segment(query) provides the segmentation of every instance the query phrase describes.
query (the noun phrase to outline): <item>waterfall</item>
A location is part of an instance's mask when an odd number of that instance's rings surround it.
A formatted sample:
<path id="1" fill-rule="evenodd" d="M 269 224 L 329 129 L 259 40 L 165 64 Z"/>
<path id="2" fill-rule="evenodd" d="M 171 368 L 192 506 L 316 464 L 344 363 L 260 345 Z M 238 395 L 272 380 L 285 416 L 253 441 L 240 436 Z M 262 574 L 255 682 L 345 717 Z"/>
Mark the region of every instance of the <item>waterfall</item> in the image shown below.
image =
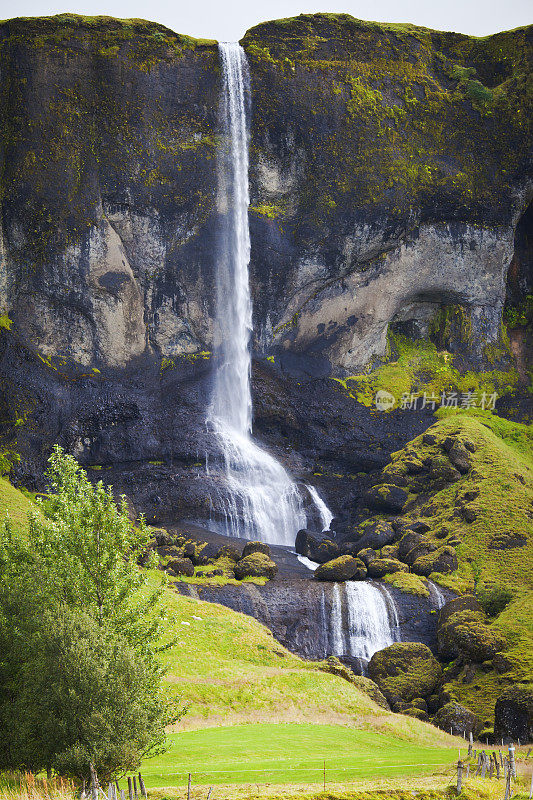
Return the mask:
<path id="1" fill-rule="evenodd" d="M 322 531 L 329 530 L 333 515 L 328 507 L 319 494 L 315 487 L 306 484 L 306 487 L 320 515 L 322 526 Z"/>
<path id="2" fill-rule="evenodd" d="M 340 588 L 338 582 L 333 585 L 332 597 L 331 620 L 331 637 L 332 651 L 334 655 L 343 655 L 346 649 L 345 644 L 343 626 L 342 604 Z"/>
<path id="3" fill-rule="evenodd" d="M 343 584 L 335 584 L 332 593 L 331 620 L 331 649 L 334 655 L 351 657 L 358 660 L 363 667 L 370 659 L 374 653 L 399 640 L 399 622 L 395 604 L 392 596 L 385 587 L 378 587 L 369 582 L 350 581 Z"/>
<path id="4" fill-rule="evenodd" d="M 220 502 L 226 534 L 278 544 L 292 545 L 298 530 L 305 527 L 306 517 L 298 489 L 281 464 L 252 440 L 251 358 L 252 306 L 249 283 L 250 237 L 248 219 L 249 196 L 248 181 L 248 166 L 250 83 L 248 65 L 244 51 L 237 43 L 219 43 L 224 87 L 221 108 L 224 138 L 218 159 L 218 207 L 225 217 L 217 266 L 217 301 L 216 328 L 218 357 L 212 397 L 207 420 L 221 447 L 225 465 L 224 488 L 220 493 Z"/>
<path id="5" fill-rule="evenodd" d="M 432 581 L 428 581 L 428 585 L 430 592 L 431 599 L 434 601 L 434 604 L 439 611 L 446 602 L 445 596 L 440 588 L 437 584 Z"/>

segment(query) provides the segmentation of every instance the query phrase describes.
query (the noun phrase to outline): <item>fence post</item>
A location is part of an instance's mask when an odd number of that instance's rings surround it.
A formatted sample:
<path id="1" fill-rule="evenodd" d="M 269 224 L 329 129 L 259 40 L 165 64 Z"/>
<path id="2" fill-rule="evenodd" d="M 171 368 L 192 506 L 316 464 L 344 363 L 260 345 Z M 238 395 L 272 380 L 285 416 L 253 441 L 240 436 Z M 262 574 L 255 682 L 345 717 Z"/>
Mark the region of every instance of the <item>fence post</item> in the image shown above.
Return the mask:
<path id="1" fill-rule="evenodd" d="M 147 792 L 145 786 L 144 781 L 140 772 L 138 774 L 140 791 L 143 797 L 143 798 L 147 798 Z"/>
<path id="2" fill-rule="evenodd" d="M 191 788 L 191 773 L 189 773 L 188 776 L 188 785 L 187 796 L 187 800 L 190 800 Z"/>
<path id="3" fill-rule="evenodd" d="M 93 765 L 90 763 L 91 785 L 90 787 L 91 791 L 91 800 L 98 800 L 98 781 L 96 772 Z"/>
<path id="4" fill-rule="evenodd" d="M 212 791 L 212 787 L 210 787 L 208 792 L 207 799 L 208 800 L 210 800 L 211 795 Z"/>
<path id="5" fill-rule="evenodd" d="M 120 800 L 125 800 L 125 792 L 124 790 L 120 790 Z"/>
<path id="6" fill-rule="evenodd" d="M 457 763 L 457 793 L 460 794 L 462 790 L 462 779 L 463 763 L 460 759 Z"/>
<path id="7" fill-rule="evenodd" d="M 510 766 L 507 770 L 507 771 L 504 800 L 510 800 L 511 794 L 511 771 Z"/>
<path id="8" fill-rule="evenodd" d="M 469 737 L 468 754 L 469 758 L 472 754 L 473 750 L 473 736 L 471 731 L 470 730 Z"/>
<path id="9" fill-rule="evenodd" d="M 487 761 L 486 754 L 483 750 L 482 754 L 481 759 L 482 757 L 481 766 L 481 778 L 485 778 L 486 773 Z"/>
<path id="10" fill-rule="evenodd" d="M 533 773 L 532 771 L 531 784 L 529 795 L 529 800 L 532 800 L 533 796 Z"/>
<path id="11" fill-rule="evenodd" d="M 133 779 L 134 799 L 134 800 L 138 800 L 137 783 L 136 777 L 134 774 Z"/>
<path id="12" fill-rule="evenodd" d="M 503 770 L 504 764 L 503 756 L 501 751 L 497 751 L 499 752 L 500 762 L 502 768 Z"/>
<path id="13" fill-rule="evenodd" d="M 324 758 L 323 765 L 323 781 L 324 793 L 326 790 L 326 763 Z"/>
<path id="14" fill-rule="evenodd" d="M 509 762 L 511 773 L 513 778 L 516 778 L 516 774 L 515 753 L 515 748 L 512 742 L 509 746 Z"/>
<path id="15" fill-rule="evenodd" d="M 133 789 L 131 776 L 127 778 L 128 786 L 128 794 L 129 800 L 134 800 L 133 795 Z"/>
<path id="16" fill-rule="evenodd" d="M 470 763 L 467 763 L 466 768 L 466 777 L 468 780 L 469 776 L 470 768 Z"/>

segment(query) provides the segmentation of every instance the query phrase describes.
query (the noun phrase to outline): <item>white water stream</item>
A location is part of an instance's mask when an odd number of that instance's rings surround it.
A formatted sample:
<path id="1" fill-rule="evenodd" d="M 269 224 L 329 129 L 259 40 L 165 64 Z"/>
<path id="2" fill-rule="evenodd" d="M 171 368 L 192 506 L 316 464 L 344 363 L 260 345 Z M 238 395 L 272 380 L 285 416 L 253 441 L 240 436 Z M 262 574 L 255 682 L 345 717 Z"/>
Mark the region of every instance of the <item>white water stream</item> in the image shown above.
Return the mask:
<path id="1" fill-rule="evenodd" d="M 373 654 L 400 639 L 399 621 L 393 597 L 384 586 L 379 588 L 367 581 L 349 581 L 344 584 L 335 584 L 332 597 L 331 630 L 331 649 L 334 655 L 345 655 L 358 659 L 364 663 L 368 662 Z"/>
<path id="2" fill-rule="evenodd" d="M 237 43 L 220 43 L 219 48 L 223 73 L 224 86 L 221 109 L 223 121 L 224 143 L 219 149 L 218 168 L 218 207 L 226 219 L 217 267 L 217 312 L 216 317 L 218 364 L 208 418 L 208 422 L 220 444 L 225 464 L 225 489 L 222 502 L 226 534 L 278 544 L 293 545 L 296 533 L 306 525 L 306 517 L 298 488 L 281 464 L 252 440 L 252 405 L 250 381 L 251 369 L 250 341 L 252 330 L 252 305 L 249 284 L 250 237 L 248 219 L 249 196 L 248 175 L 250 80 L 247 61 L 243 49 Z M 323 519 L 327 508 L 321 501 L 325 509 L 318 509 Z"/>

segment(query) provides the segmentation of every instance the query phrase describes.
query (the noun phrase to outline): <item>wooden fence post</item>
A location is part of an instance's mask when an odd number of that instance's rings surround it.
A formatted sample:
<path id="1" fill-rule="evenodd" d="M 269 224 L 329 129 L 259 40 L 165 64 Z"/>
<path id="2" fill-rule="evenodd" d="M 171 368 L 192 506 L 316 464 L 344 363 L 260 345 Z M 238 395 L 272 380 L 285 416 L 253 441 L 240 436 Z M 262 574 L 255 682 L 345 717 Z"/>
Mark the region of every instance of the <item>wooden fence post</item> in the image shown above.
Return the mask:
<path id="1" fill-rule="evenodd" d="M 504 763 L 503 756 L 501 750 L 497 752 L 499 752 L 500 762 L 502 769 L 504 768 Z"/>
<path id="2" fill-rule="evenodd" d="M 138 774 L 140 791 L 143 797 L 143 798 L 147 798 L 147 792 L 145 786 L 144 781 L 140 772 Z"/>
<path id="3" fill-rule="evenodd" d="M 211 795 L 212 791 L 212 787 L 210 787 L 208 792 L 207 799 L 208 800 L 210 800 Z"/>
<path id="4" fill-rule="evenodd" d="M 187 800 L 190 800 L 191 788 L 191 773 L 189 773 L 188 776 L 188 783 Z"/>
<path id="5" fill-rule="evenodd" d="M 138 800 L 137 783 L 136 777 L 134 774 L 133 779 L 134 799 L 134 800 Z"/>
<path id="6" fill-rule="evenodd" d="M 469 778 L 470 768 L 470 763 L 467 763 L 466 770 L 466 776 L 467 780 Z"/>
<path id="7" fill-rule="evenodd" d="M 129 800 L 134 800 L 133 795 L 133 788 L 131 776 L 127 778 L 128 786 L 128 796 Z"/>
<path id="8" fill-rule="evenodd" d="M 532 800 L 533 796 L 533 773 L 532 771 L 531 784 L 529 795 L 529 800 Z"/>
<path id="9" fill-rule="evenodd" d="M 457 763 L 457 794 L 460 794 L 462 790 L 462 779 L 463 763 L 460 759 Z"/>
<path id="10" fill-rule="evenodd" d="M 124 790 L 120 790 L 120 800 L 125 800 L 125 792 Z"/>
<path id="11" fill-rule="evenodd" d="M 516 773 L 515 752 L 515 748 L 512 742 L 509 746 L 509 761 L 511 773 L 513 778 L 516 778 Z"/>
<path id="12" fill-rule="evenodd" d="M 483 778 L 484 779 L 486 774 L 487 760 L 485 752 L 483 750 L 482 754 L 481 769 L 481 778 Z"/>
<path id="13" fill-rule="evenodd" d="M 511 794 L 511 771 L 510 766 L 507 770 L 507 771 L 504 800 L 510 800 Z"/>
<path id="14" fill-rule="evenodd" d="M 91 785 L 90 787 L 91 791 L 91 800 L 98 800 L 98 781 L 96 772 L 93 765 L 90 763 Z"/>
<path id="15" fill-rule="evenodd" d="M 469 734 L 468 757 L 469 755 L 469 758 L 472 754 L 473 748 L 473 736 L 471 731 Z"/>
<path id="16" fill-rule="evenodd" d="M 323 765 L 323 781 L 324 793 L 326 790 L 326 763 L 324 758 Z"/>

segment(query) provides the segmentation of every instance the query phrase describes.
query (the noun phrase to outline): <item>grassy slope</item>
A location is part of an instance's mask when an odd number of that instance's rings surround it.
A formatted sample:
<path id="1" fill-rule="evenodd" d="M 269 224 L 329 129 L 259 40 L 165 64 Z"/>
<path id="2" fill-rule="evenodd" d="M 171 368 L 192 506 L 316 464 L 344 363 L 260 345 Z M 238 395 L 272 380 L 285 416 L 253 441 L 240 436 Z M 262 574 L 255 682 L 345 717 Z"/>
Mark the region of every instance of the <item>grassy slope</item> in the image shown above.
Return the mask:
<path id="1" fill-rule="evenodd" d="M 533 490 L 533 427 L 518 424 L 478 411 L 471 412 L 441 413 L 442 419 L 431 429 L 441 441 L 450 434 L 458 433 L 473 441 L 477 446 L 471 471 L 458 482 L 435 494 L 423 507 L 431 512 L 429 516 L 422 513 L 423 519 L 431 526 L 430 537 L 446 527 L 451 537 L 459 537 L 461 544 L 457 547 L 459 569 L 450 575 L 431 575 L 436 581 L 460 592 L 482 591 L 495 586 L 507 586 L 513 594 L 512 602 L 492 624 L 504 633 L 509 644 L 506 654 L 514 666 L 503 676 L 477 668 L 471 681 L 464 683 L 464 673 L 446 686 L 458 700 L 473 709 L 487 726 L 492 725 L 495 700 L 508 684 L 515 681 L 531 681 L 533 674 L 533 523 L 532 512 Z M 460 516 L 453 516 L 456 494 L 475 489 L 479 491 L 477 498 L 470 504 L 479 514 L 474 522 L 468 523 Z M 406 454 L 415 452 L 420 458 L 436 453 L 435 447 L 424 445 L 419 436 L 393 457 L 393 462 L 385 472 L 397 473 Z M 508 531 L 524 534 L 527 538 L 526 546 L 499 550 L 489 548 L 490 539 L 496 534 Z M 413 496 L 413 517 L 420 516 L 420 505 Z M 442 545 L 445 540 L 435 538 L 436 543 Z"/>
<path id="2" fill-rule="evenodd" d="M 12 524 L 16 529 L 26 528 L 27 524 L 27 514 L 31 507 L 31 503 L 24 494 L 12 486 L 10 482 L 5 478 L 0 477 L 0 523 L 4 518 L 6 514 L 8 514 Z"/>

